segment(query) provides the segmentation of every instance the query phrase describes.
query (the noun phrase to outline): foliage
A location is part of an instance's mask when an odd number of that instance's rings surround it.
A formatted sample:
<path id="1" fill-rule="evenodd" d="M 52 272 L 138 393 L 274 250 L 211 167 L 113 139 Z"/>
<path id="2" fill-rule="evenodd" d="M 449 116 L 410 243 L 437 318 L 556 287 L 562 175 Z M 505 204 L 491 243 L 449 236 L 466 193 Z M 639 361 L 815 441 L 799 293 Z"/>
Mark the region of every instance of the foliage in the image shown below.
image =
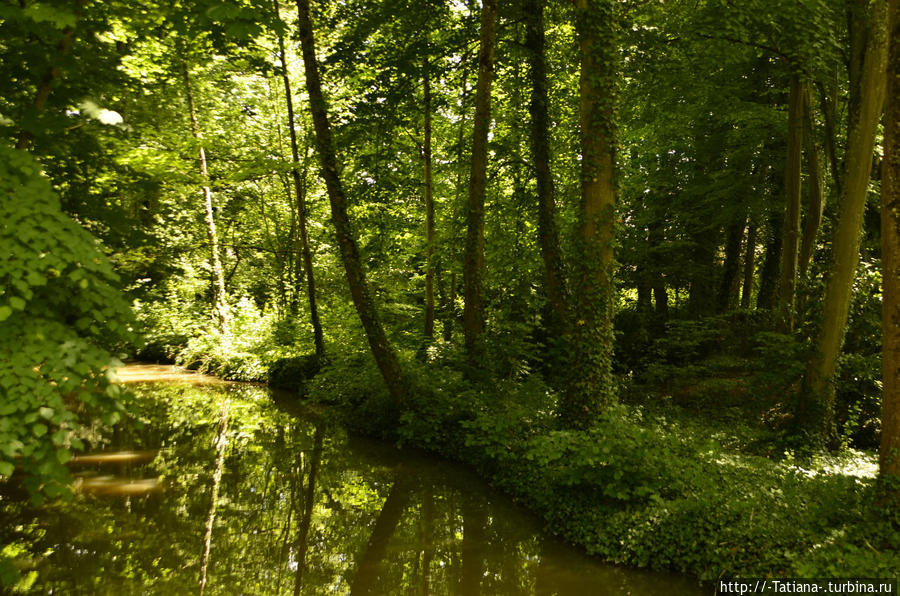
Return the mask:
<path id="1" fill-rule="evenodd" d="M 282 358 L 275 360 L 268 368 L 267 384 L 271 387 L 290 390 L 302 395 L 305 391 L 305 383 L 313 378 L 321 370 L 321 364 L 316 354 L 308 354 L 303 356 Z"/>
<path id="2" fill-rule="evenodd" d="M 65 464 L 76 450 L 84 449 L 85 424 L 98 419 L 109 425 L 118 421 L 124 409 L 120 386 L 115 383 L 114 369 L 121 364 L 109 352 L 130 338 L 131 315 L 117 287 L 118 279 L 93 238 L 61 211 L 58 200 L 36 162 L 27 153 L 0 146 L 0 286 L 0 361 L 4 362 L 0 386 L 0 476 L 5 481 L 16 472 L 34 502 L 67 494 L 69 477 Z"/>

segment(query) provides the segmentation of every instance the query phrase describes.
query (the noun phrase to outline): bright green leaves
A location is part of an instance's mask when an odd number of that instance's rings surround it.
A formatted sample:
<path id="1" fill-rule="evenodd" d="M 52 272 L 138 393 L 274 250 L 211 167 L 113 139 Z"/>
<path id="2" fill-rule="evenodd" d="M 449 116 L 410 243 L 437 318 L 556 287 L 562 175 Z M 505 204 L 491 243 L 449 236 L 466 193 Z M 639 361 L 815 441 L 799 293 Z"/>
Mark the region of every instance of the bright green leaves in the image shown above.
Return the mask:
<path id="1" fill-rule="evenodd" d="M 105 346 L 125 340 L 130 315 L 128 307 L 114 286 L 116 278 L 93 238 L 60 210 L 58 201 L 35 161 L 27 153 L 0 146 L 0 336 L 0 362 L 5 363 L 0 374 L 0 476 L 20 475 L 34 502 L 67 494 L 69 477 L 65 464 L 71 458 L 73 449 L 84 448 L 80 438 L 86 436 L 76 415 L 105 417 L 111 424 L 121 416 L 120 391 L 104 373 L 115 364 Z"/>

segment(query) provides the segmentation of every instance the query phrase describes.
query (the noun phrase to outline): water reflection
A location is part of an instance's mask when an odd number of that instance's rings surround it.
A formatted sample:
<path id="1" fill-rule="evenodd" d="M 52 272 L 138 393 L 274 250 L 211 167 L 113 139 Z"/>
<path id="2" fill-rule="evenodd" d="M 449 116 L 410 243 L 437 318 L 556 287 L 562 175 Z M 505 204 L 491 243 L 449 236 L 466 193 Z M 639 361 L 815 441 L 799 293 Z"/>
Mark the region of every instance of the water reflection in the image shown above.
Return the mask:
<path id="1" fill-rule="evenodd" d="M 185 594 L 340 594 L 476 595 L 481 594 L 700 594 L 691 580 L 600 565 L 540 532 L 534 520 L 489 491 L 465 469 L 402 453 L 386 445 L 347 437 L 343 431 L 274 406 L 271 395 L 261 387 L 230 384 L 193 386 L 180 379 L 177 383 L 137 384 L 144 427 L 115 433 L 93 455 L 76 462 L 82 488 L 71 502 L 34 509 L 6 499 L 0 513 L 0 541 L 27 549 L 24 571 L 37 570 L 34 593 L 99 594 Z M 148 379 L 152 371 L 136 370 L 131 378 Z M 125 458 L 125 451 L 143 456 Z M 104 493 L 99 487 L 119 487 Z"/>

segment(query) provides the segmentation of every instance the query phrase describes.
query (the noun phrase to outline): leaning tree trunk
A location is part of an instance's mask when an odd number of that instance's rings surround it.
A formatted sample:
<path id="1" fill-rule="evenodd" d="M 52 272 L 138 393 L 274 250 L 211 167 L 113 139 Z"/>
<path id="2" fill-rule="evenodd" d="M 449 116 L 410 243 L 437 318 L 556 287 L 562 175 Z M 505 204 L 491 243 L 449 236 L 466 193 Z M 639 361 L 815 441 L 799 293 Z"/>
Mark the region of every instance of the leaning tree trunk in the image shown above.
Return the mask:
<path id="1" fill-rule="evenodd" d="M 307 226 L 306 190 L 301 180 L 299 150 L 298 146 L 291 88 L 283 37 L 279 34 L 278 39 L 279 55 L 282 68 L 282 76 L 285 92 L 292 157 L 292 168 L 291 173 L 296 194 L 298 223 L 303 269 L 307 284 L 308 301 L 310 310 L 310 318 L 314 333 L 314 343 L 316 356 L 320 361 L 325 358 L 324 336 L 318 313 L 312 256 L 309 240 Z M 278 0 L 273 0 L 276 19 L 280 22 Z M 303 157 L 306 159 L 306 150 Z"/>
<path id="2" fill-rule="evenodd" d="M 192 134 L 197 144 L 201 179 L 201 187 L 204 200 L 205 219 L 207 236 L 210 248 L 210 262 L 214 288 L 213 305 L 214 313 L 222 330 L 227 332 L 229 327 L 229 318 L 223 268 L 221 263 L 212 200 L 206 156 L 201 133 L 198 122 L 188 66 L 186 60 L 182 59 L 181 64 Z"/>
<path id="3" fill-rule="evenodd" d="M 886 69 L 888 37 L 887 18 L 887 0 L 876 0 L 872 5 L 870 20 L 871 25 L 858 86 L 851 88 L 851 105 L 858 105 L 856 114 L 851 113 L 844 182 L 834 234 L 830 266 L 827 274 L 821 327 L 816 337 L 815 352 L 807 362 L 802 395 L 796 414 L 800 428 L 830 442 L 834 439 L 833 418 L 834 387 L 833 380 L 848 318 L 852 288 L 859 259 L 860 237 L 878 121 L 881 115 L 886 89 Z"/>
<path id="4" fill-rule="evenodd" d="M 798 75 L 791 76 L 789 99 L 787 154 L 785 176 L 786 206 L 784 216 L 782 237 L 783 241 L 781 256 L 781 275 L 778 306 L 781 323 L 785 330 L 793 330 L 798 257 L 798 250 L 800 238 L 801 210 L 801 175 L 803 119 L 803 86 Z"/>
<path id="5" fill-rule="evenodd" d="M 544 267 L 545 284 L 551 317 L 547 325 L 548 336 L 562 337 L 567 314 L 567 302 L 558 232 L 556 223 L 554 187 L 551 169 L 551 153 L 549 143 L 549 120 L 548 107 L 549 103 L 545 54 L 545 38 L 543 14 L 545 0 L 527 0 L 525 7 L 527 25 L 525 42 L 531 67 L 531 143 L 538 197 L 538 230 Z"/>
<path id="6" fill-rule="evenodd" d="M 883 370 L 882 425 L 880 452 L 880 472 L 883 477 L 893 476 L 895 482 L 900 482 L 900 0 L 891 0 L 889 14 L 891 26 L 888 72 L 887 101 L 885 110 L 884 159 L 882 167 L 882 256 L 883 278 Z M 895 498 L 900 498 L 900 494 L 895 493 Z"/>
<path id="7" fill-rule="evenodd" d="M 613 329 L 613 310 L 615 295 L 613 275 L 614 261 L 613 249 L 616 205 L 615 172 L 615 94 L 618 72 L 616 3 L 611 0 L 576 0 L 576 20 L 581 56 L 580 91 L 580 135 L 582 156 L 581 195 L 579 214 L 577 274 L 575 284 L 571 345 L 570 376 L 566 390 L 561 397 L 559 415 L 564 425 L 571 428 L 587 428 L 617 399 L 616 383 L 612 371 L 614 342 Z"/>
<path id="8" fill-rule="evenodd" d="M 488 134 L 490 123 L 490 96 L 493 73 L 493 57 L 496 38 L 497 0 L 484 0 L 482 8 L 478 76 L 476 87 L 474 126 L 467 211 L 467 230 L 463 268 L 464 278 L 464 303 L 463 322 L 466 351 L 470 362 L 477 367 L 482 367 L 482 337 L 484 330 L 483 291 L 484 261 L 484 206 L 485 200 Z"/>
<path id="9" fill-rule="evenodd" d="M 332 218 L 352 298 L 364 329 L 375 360 L 390 392 L 396 403 L 401 404 L 406 401 L 407 388 L 399 361 L 385 333 L 370 291 L 348 215 L 344 192 L 338 172 L 338 164 L 315 54 L 315 43 L 309 4 L 309 0 L 297 0 L 299 34 L 304 64 L 309 102 L 315 130 L 316 143 L 323 177 L 330 201 Z"/>

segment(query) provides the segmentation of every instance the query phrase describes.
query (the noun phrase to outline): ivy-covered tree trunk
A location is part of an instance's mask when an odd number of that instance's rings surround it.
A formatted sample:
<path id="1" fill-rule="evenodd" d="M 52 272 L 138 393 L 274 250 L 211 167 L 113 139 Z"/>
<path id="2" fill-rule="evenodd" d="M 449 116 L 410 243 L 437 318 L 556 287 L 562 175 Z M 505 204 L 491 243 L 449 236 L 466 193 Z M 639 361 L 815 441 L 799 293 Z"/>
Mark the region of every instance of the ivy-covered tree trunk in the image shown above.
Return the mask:
<path id="1" fill-rule="evenodd" d="M 493 72 L 493 57 L 496 38 L 497 0 L 484 0 L 482 8 L 478 76 L 476 86 L 474 126 L 467 210 L 467 230 L 463 268 L 464 278 L 464 303 L 463 322 L 466 350 L 471 364 L 481 367 L 482 337 L 484 330 L 483 291 L 484 261 L 484 204 L 485 200 L 488 132 L 490 125 L 490 97 Z"/>
<path id="2" fill-rule="evenodd" d="M 900 0 L 891 0 L 889 9 L 890 27 L 890 46 L 887 73 L 887 101 L 885 109 L 884 160 L 882 166 L 882 242 L 883 298 L 882 326 L 883 334 L 883 361 L 882 427 L 880 451 L 880 472 L 883 477 L 892 476 L 895 482 L 900 483 Z"/>
<path id="3" fill-rule="evenodd" d="M 530 64 L 531 92 L 530 114 L 531 118 L 531 144 L 538 198 L 538 231 L 544 267 L 545 287 L 548 300 L 550 318 L 546 324 L 549 337 L 562 337 L 567 314 L 567 300 L 556 219 L 555 196 L 551 167 L 551 154 L 549 142 L 549 122 L 548 107 L 549 103 L 545 54 L 544 9 L 544 0 L 526 0 L 524 7 L 526 22 L 526 33 L 525 44 Z"/>
<path id="4" fill-rule="evenodd" d="M 617 401 L 616 383 L 612 371 L 613 347 L 613 309 L 615 298 L 613 277 L 616 204 L 615 165 L 616 161 L 615 114 L 618 68 L 617 25 L 616 4 L 611 0 L 576 0 L 575 15 L 581 58 L 580 91 L 580 134 L 582 161 L 577 257 L 571 341 L 570 376 L 566 390 L 561 397 L 559 415 L 564 425 L 571 428 L 585 428 L 591 426 L 602 412 Z"/>
<path id="5" fill-rule="evenodd" d="M 202 193 L 204 198 L 204 204 L 206 231 L 210 250 L 210 263 L 213 285 L 213 311 L 222 331 L 229 332 L 229 316 L 223 268 L 221 264 L 217 233 L 215 222 L 206 156 L 202 140 L 202 134 L 199 127 L 187 61 L 182 58 L 181 63 L 184 87 L 187 102 L 192 134 L 196 142 L 198 151 Z"/>
<path id="6" fill-rule="evenodd" d="M 802 155 L 803 111 L 803 85 L 798 75 L 794 74 L 790 80 L 787 155 L 785 175 L 785 189 L 786 203 L 783 223 L 781 261 L 778 307 L 780 319 L 784 329 L 789 330 L 793 329 L 796 284 L 801 218 L 801 194 L 802 184 L 801 177 Z"/>
<path id="7" fill-rule="evenodd" d="M 351 295 L 378 367 L 393 398 L 399 405 L 406 401 L 407 388 L 398 359 L 385 333 L 373 299 L 371 295 L 347 211 L 346 201 L 338 170 L 338 164 L 329 122 L 315 54 L 315 43 L 309 4 L 309 0 L 297 0 L 299 37 L 301 44 L 309 103 L 315 130 L 316 144 L 322 172 L 330 202 L 332 218 Z"/>
<path id="8" fill-rule="evenodd" d="M 432 108 L 431 85 L 428 60 L 423 65 L 423 94 L 424 126 L 423 156 L 424 164 L 424 185 L 426 257 L 425 321 L 424 335 L 429 340 L 433 339 L 434 333 L 435 306 L 434 291 L 434 256 L 435 234 L 434 220 L 435 212 L 433 199 L 432 158 Z"/>
<path id="9" fill-rule="evenodd" d="M 325 357 L 324 336 L 318 313 L 315 280 L 307 224 L 306 189 L 301 176 L 300 168 L 299 147 L 297 139 L 295 118 L 290 80 L 285 51 L 283 36 L 279 34 L 278 39 L 279 56 L 282 69 L 282 76 L 285 92 L 292 160 L 291 174 L 295 191 L 297 217 L 303 272 L 306 280 L 310 319 L 314 333 L 314 345 L 317 358 L 321 361 Z M 280 22 L 278 0 L 273 0 L 276 19 Z M 306 159 L 306 150 L 304 150 L 304 159 Z"/>
<path id="10" fill-rule="evenodd" d="M 821 160 L 821 151 L 814 135 L 812 90 L 808 82 L 804 85 L 804 129 L 803 136 L 807 170 L 808 174 L 808 198 L 806 216 L 804 223 L 798 266 L 801 278 L 805 278 L 815 249 L 816 241 L 824 210 L 824 177 Z"/>
<path id="11" fill-rule="evenodd" d="M 850 113 L 844 180 L 833 238 L 830 265 L 827 273 L 821 326 L 815 341 L 815 351 L 807 363 L 801 399 L 796 414 L 800 430 L 810 433 L 818 439 L 834 440 L 832 408 L 834 400 L 833 378 L 848 319 L 851 293 L 859 258 L 860 237 L 877 127 L 882 110 L 886 89 L 886 69 L 888 37 L 887 16 L 887 0 L 874 0 L 869 15 L 869 29 L 861 71 L 856 85 L 851 85 L 851 106 L 856 106 L 856 111 Z"/>

